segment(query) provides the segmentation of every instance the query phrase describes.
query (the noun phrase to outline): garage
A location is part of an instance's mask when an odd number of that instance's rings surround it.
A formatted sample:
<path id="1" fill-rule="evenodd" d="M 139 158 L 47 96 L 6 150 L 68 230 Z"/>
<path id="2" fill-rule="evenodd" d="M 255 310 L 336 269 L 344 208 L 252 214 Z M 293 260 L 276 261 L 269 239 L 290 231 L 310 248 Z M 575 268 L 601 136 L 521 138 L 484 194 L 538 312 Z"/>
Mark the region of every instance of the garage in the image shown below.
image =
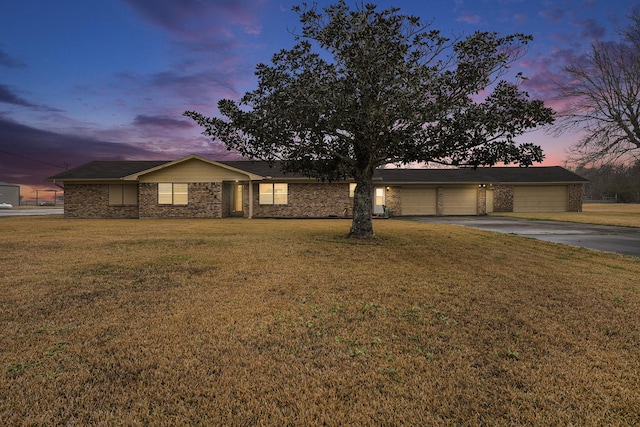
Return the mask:
<path id="1" fill-rule="evenodd" d="M 402 215 L 437 215 L 436 198 L 436 188 L 423 187 L 404 187 L 401 194 L 402 200 Z"/>
<path id="2" fill-rule="evenodd" d="M 446 187 L 442 189 L 442 215 L 477 215 L 478 211 L 477 186 L 471 186 L 469 187 Z"/>
<path id="3" fill-rule="evenodd" d="M 564 212 L 568 210 L 568 187 L 565 185 L 554 186 L 549 185 L 545 186 L 515 186 L 513 189 L 513 212 Z"/>

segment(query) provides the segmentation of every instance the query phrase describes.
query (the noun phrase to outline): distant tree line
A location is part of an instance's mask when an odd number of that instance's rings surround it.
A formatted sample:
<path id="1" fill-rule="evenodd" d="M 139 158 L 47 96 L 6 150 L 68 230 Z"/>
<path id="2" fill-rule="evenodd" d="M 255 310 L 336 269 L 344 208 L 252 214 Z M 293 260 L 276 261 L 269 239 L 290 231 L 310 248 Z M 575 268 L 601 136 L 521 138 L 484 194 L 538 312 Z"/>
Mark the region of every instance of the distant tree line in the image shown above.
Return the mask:
<path id="1" fill-rule="evenodd" d="M 614 201 L 622 203 L 640 203 L 640 159 L 631 164 L 607 164 L 596 167 L 580 167 L 575 170 L 576 173 L 589 180 L 589 182 L 585 187 L 585 200 L 610 201 Z"/>

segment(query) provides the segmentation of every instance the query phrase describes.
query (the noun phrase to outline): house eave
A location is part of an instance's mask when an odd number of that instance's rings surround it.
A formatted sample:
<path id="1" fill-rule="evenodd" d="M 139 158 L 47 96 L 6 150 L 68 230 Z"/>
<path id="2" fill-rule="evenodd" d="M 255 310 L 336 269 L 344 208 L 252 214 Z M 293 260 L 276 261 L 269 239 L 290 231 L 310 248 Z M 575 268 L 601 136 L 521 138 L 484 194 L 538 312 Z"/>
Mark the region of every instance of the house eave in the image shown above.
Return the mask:
<path id="1" fill-rule="evenodd" d="M 588 180 L 581 181 L 577 180 L 575 181 L 512 181 L 508 181 L 492 182 L 492 184 L 497 185 L 559 185 L 582 184 L 587 184 Z"/>
<path id="2" fill-rule="evenodd" d="M 44 180 L 53 183 L 59 182 L 66 183 L 97 183 L 120 182 L 126 179 L 122 178 L 116 178 L 110 177 L 112 178 L 68 178 L 70 179 L 48 178 Z"/>
<path id="3" fill-rule="evenodd" d="M 471 185 L 488 184 L 492 182 L 480 181 L 381 181 L 380 183 L 384 185 L 391 186 L 414 185 L 427 185 L 432 186 L 455 185 Z"/>

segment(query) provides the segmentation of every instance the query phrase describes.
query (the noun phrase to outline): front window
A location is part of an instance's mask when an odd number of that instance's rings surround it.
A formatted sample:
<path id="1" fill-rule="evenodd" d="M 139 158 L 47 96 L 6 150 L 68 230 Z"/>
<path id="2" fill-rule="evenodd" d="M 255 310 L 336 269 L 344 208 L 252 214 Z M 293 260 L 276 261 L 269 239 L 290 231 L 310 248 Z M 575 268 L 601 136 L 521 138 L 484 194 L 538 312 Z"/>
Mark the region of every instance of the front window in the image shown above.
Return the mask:
<path id="1" fill-rule="evenodd" d="M 138 205 L 138 190 L 137 185 L 126 185 L 114 184 L 109 186 L 109 206 L 115 206 Z"/>
<path id="2" fill-rule="evenodd" d="M 288 184 L 284 183 L 272 183 L 264 184 L 260 183 L 259 186 L 259 204 L 265 204 L 286 205 L 288 202 Z"/>
<path id="3" fill-rule="evenodd" d="M 158 183 L 158 204 L 171 205 L 188 205 L 188 184 L 184 183 Z"/>
<path id="4" fill-rule="evenodd" d="M 383 206 L 385 203 L 385 189 L 381 187 L 377 187 L 379 188 L 375 188 L 375 204 L 379 206 Z"/>

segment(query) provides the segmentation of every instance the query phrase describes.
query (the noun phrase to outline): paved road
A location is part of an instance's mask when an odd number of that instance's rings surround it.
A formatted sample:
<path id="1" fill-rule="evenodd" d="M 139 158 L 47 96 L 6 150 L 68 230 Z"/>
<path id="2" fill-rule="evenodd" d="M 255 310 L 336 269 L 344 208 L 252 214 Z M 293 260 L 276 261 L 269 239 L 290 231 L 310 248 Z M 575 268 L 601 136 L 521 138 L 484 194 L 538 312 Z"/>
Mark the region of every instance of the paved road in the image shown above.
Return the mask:
<path id="1" fill-rule="evenodd" d="M 32 209 L 0 209 L 0 217 L 7 216 L 15 216 L 38 215 L 63 214 L 63 208 L 36 208 Z"/>
<path id="2" fill-rule="evenodd" d="M 433 223 L 454 224 L 503 233 L 509 233 L 542 240 L 570 245 L 640 257 L 640 228 L 622 227 L 594 225 L 552 221 L 538 221 L 515 218 L 487 216 L 475 216 L 471 217 L 427 217 L 413 218 L 420 221 Z"/>

